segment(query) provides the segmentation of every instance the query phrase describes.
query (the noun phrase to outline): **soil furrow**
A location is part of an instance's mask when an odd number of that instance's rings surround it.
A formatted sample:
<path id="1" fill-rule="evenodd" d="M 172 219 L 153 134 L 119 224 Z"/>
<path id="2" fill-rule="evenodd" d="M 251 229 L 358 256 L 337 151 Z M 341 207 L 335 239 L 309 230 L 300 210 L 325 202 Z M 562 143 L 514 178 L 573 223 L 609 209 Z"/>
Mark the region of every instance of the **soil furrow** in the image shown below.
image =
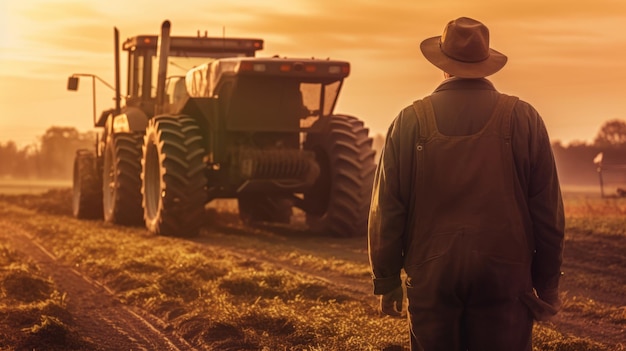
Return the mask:
<path id="1" fill-rule="evenodd" d="M 101 350 L 135 350 L 139 349 L 148 350 L 193 350 L 193 347 L 177 336 L 161 330 L 127 306 L 121 303 L 104 288 L 70 267 L 59 262 L 56 257 L 32 239 L 27 232 L 15 225 L 5 220 L 0 220 L 0 236 L 3 242 L 8 244 L 18 251 L 28 255 L 39 267 L 43 274 L 47 275 L 54 281 L 57 290 L 66 294 L 67 308 L 71 314 L 78 333 L 86 339 L 96 345 Z"/>

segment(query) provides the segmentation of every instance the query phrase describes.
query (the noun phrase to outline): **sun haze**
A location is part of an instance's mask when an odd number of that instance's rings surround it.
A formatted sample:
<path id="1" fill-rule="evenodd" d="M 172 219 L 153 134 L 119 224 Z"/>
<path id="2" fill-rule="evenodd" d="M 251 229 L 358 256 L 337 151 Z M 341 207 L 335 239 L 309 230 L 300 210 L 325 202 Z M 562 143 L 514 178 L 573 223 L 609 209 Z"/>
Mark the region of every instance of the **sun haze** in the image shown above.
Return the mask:
<path id="1" fill-rule="evenodd" d="M 263 38 L 266 49 L 259 56 L 315 57 L 348 60 L 352 67 L 337 107 L 337 112 L 354 115 L 364 120 L 374 133 L 384 133 L 390 122 L 403 107 L 431 92 L 442 79 L 442 73 L 428 63 L 419 53 L 419 44 L 424 38 L 439 35 L 449 20 L 462 16 L 478 19 L 491 29 L 491 46 L 510 57 L 506 67 L 491 78 L 498 90 L 519 96 L 533 104 L 543 117 L 553 141 L 592 140 L 603 122 L 610 119 L 626 119 L 625 81 L 626 29 L 626 3 L 615 0 L 596 0 L 591 7 L 588 2 L 557 0 L 549 2 L 533 0 L 498 1 L 488 0 L 392 1 L 356 0 L 348 3 L 332 0 L 300 0 L 260 2 L 251 0 L 162 2 L 141 0 L 127 1 L 32 0 L 27 2 L 3 2 L 0 7 L 0 142 L 12 140 L 23 146 L 32 143 L 50 126 L 74 126 L 81 131 L 91 130 L 91 91 L 84 88 L 77 92 L 67 92 L 65 86 L 67 77 L 76 72 L 93 73 L 113 83 L 113 26 L 120 28 L 122 39 L 139 34 L 156 34 L 163 19 L 171 19 L 173 35 L 194 35 L 199 30 L 213 36 L 233 36 Z M 112 92 L 98 85 L 97 112 L 112 106 Z"/>

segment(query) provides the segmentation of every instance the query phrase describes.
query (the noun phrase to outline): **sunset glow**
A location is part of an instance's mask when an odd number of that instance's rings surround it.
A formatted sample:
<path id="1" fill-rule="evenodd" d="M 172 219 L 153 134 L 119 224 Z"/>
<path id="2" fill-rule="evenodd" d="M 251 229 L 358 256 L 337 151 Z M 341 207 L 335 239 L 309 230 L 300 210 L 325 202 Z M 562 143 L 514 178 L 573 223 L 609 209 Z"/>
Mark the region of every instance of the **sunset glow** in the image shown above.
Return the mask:
<path id="1" fill-rule="evenodd" d="M 403 107 L 431 92 L 442 79 L 442 73 L 428 63 L 419 53 L 419 44 L 422 39 L 440 34 L 447 21 L 462 16 L 474 17 L 490 27 L 492 47 L 510 57 L 507 66 L 491 78 L 500 91 L 518 96 L 534 105 L 543 117 L 554 141 L 592 140 L 603 122 L 609 119 L 626 119 L 626 63 L 626 3 L 614 0 L 582 1 L 511 1 L 479 0 L 475 1 L 445 0 L 428 2 L 403 0 L 388 2 L 365 0 L 346 2 L 326 0 L 272 1 L 262 3 L 254 0 L 164 2 L 140 0 L 81 1 L 77 0 L 33 0 L 3 2 L 0 7 L 0 142 L 13 140 L 22 146 L 31 143 L 51 125 L 74 126 L 83 131 L 91 129 L 91 91 L 67 92 L 65 86 L 67 77 L 76 71 L 93 73 L 112 83 L 113 79 L 112 27 L 120 28 L 122 39 L 139 34 L 156 34 L 163 19 L 172 20 L 173 35 L 194 35 L 199 30 L 213 36 L 239 36 L 265 39 L 265 49 L 259 56 L 327 57 L 349 61 L 352 67 L 336 111 L 361 117 L 374 133 L 384 133 L 390 122 Z M 110 91 L 103 87 L 98 90 L 98 110 L 107 108 L 112 104 Z"/>

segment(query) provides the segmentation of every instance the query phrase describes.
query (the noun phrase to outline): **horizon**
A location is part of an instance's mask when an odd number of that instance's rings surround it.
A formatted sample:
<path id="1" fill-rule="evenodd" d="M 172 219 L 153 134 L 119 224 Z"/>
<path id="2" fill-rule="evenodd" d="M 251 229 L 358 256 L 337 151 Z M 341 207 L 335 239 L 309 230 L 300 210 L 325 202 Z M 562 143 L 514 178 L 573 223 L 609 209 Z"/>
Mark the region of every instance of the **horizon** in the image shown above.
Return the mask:
<path id="1" fill-rule="evenodd" d="M 50 125 L 42 130 L 41 134 L 30 136 L 25 136 L 21 142 L 11 139 L 4 140 L 0 139 L 0 146 L 11 142 L 15 143 L 19 150 L 23 150 L 31 146 L 40 146 L 41 139 L 45 133 L 49 128 L 58 127 L 64 128 L 67 127 L 71 128 L 76 126 Z M 598 133 L 596 132 L 593 136 L 585 140 L 577 139 L 566 141 L 559 139 L 550 138 L 551 145 L 559 144 L 563 147 L 568 148 L 566 147 L 582 144 L 589 146 L 594 146 L 594 140 Z M 386 134 L 382 132 L 377 132 L 370 130 L 369 136 L 375 140 L 378 137 L 385 139 Z M 101 133 L 101 128 L 92 128 L 94 129 L 82 130 L 77 130 L 80 134 L 91 132 Z M 598 126 L 598 132 L 604 123 L 609 121 L 608 119 Z M 621 120 L 626 122 L 626 118 Z M 39 130 L 39 127 L 33 129 Z"/>

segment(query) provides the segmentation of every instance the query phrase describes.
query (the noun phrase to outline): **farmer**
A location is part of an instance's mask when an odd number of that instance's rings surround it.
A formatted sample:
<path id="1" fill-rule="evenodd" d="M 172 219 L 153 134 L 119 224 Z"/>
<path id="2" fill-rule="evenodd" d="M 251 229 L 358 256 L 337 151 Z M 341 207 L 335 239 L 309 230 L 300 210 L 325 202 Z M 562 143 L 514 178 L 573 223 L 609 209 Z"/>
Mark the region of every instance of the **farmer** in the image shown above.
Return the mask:
<path id="1" fill-rule="evenodd" d="M 400 272 L 404 268 L 412 350 L 531 350 L 532 319 L 543 320 L 555 315 L 561 305 L 558 292 L 564 233 L 564 217 L 560 189 L 548 135 L 541 117 L 531 105 L 514 97 L 499 93 L 486 77 L 499 71 L 506 64 L 507 56 L 489 48 L 489 30 L 481 22 L 468 18 L 459 18 L 448 23 L 442 35 L 424 40 L 420 46 L 425 58 L 444 72 L 444 80 L 432 94 L 403 109 L 390 126 L 375 177 L 369 221 L 369 252 L 375 294 L 380 295 L 382 313 L 401 317 L 404 297 Z"/>

